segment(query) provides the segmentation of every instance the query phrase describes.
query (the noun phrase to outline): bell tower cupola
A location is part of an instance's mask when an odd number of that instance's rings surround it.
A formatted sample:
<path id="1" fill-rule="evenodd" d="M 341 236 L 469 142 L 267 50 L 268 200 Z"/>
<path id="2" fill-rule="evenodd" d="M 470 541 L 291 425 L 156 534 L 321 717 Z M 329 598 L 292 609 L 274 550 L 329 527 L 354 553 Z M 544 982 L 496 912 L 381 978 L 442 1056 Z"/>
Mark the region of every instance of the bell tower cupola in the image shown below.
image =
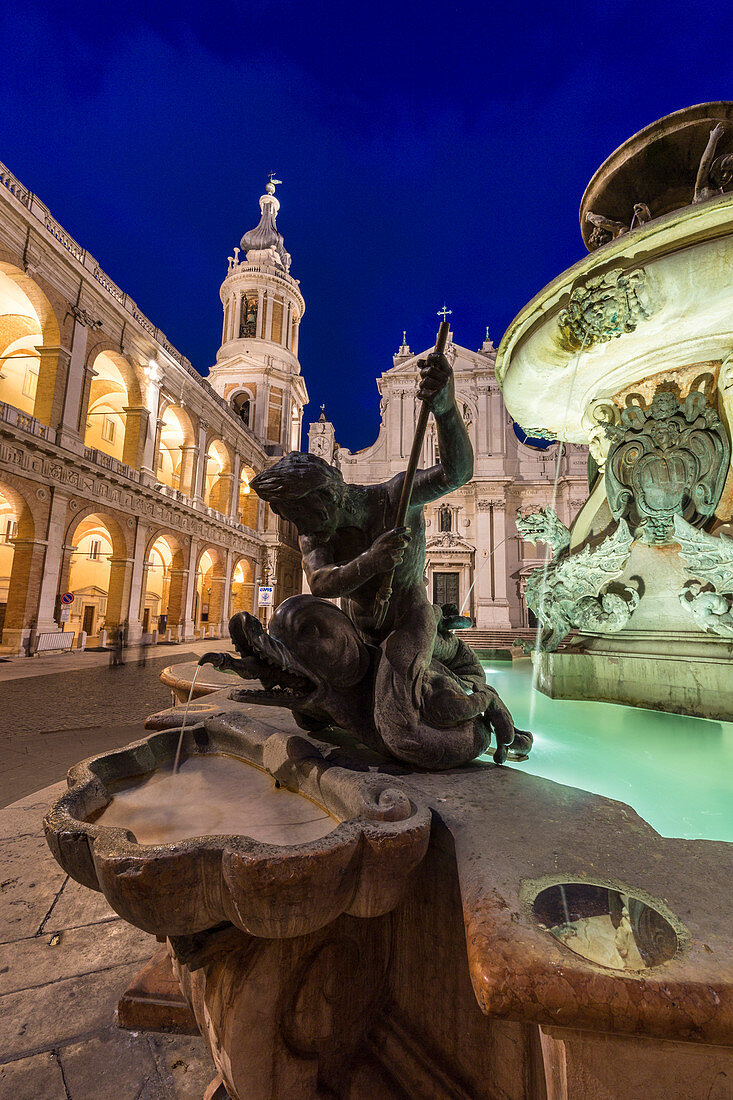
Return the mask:
<path id="1" fill-rule="evenodd" d="M 298 360 L 299 327 L 306 307 L 297 281 L 290 274 L 291 259 L 277 225 L 280 203 L 274 192 L 279 182 L 271 172 L 263 195 L 259 198 L 260 220 L 254 228 L 246 232 L 228 260 L 228 270 L 220 292 L 223 309 L 222 343 L 209 376 L 212 387 L 229 403 L 245 424 L 265 445 L 270 454 L 279 455 L 300 447 L 303 407 L 309 400 Z"/>

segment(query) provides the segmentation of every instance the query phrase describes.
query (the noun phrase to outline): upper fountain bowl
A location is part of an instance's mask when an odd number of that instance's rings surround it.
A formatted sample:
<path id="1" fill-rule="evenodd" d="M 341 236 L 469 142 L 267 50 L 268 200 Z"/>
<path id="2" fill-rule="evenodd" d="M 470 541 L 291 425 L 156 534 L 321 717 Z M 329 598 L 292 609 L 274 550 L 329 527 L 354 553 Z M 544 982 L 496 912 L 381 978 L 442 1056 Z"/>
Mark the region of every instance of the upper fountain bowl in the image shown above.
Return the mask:
<path id="1" fill-rule="evenodd" d="M 733 102 L 719 101 L 690 106 L 655 121 L 631 137 L 612 153 L 597 170 L 587 187 L 580 204 L 581 233 L 588 249 L 592 250 L 591 236 L 595 227 L 585 217 L 591 211 L 629 226 L 633 220 L 635 203 L 646 203 L 653 217 L 659 217 L 689 205 L 699 164 L 712 128 L 721 121 L 726 129 L 716 149 L 716 156 L 733 152 Z"/>
<path id="2" fill-rule="evenodd" d="M 581 223 L 586 241 L 594 250 L 543 288 L 515 317 L 500 343 L 495 368 L 509 413 L 528 435 L 593 445 L 600 438 L 598 462 L 603 462 L 603 425 L 640 397 L 647 406 L 660 384 L 670 384 L 683 399 L 691 390 L 702 390 L 709 399 L 716 390 L 726 391 L 733 379 L 733 192 L 725 190 L 733 185 L 733 102 L 694 106 L 655 122 L 621 146 L 594 175 L 581 203 Z"/>

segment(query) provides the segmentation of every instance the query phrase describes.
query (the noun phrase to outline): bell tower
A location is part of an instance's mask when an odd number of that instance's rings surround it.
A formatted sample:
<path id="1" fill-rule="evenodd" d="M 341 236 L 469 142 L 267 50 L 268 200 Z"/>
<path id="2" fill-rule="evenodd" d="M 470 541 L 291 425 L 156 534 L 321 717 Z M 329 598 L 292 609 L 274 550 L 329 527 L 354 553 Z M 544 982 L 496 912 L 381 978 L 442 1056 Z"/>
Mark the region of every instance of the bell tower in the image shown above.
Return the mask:
<path id="1" fill-rule="evenodd" d="M 246 233 L 228 261 L 228 271 L 220 291 L 223 308 L 222 343 L 208 377 L 213 389 L 226 400 L 273 456 L 300 449 L 303 407 L 309 401 L 298 358 L 298 334 L 305 307 L 298 281 L 289 274 L 291 259 L 276 225 L 280 204 L 274 192 L 280 181 L 271 174 L 259 202 L 261 217 L 257 226 Z"/>

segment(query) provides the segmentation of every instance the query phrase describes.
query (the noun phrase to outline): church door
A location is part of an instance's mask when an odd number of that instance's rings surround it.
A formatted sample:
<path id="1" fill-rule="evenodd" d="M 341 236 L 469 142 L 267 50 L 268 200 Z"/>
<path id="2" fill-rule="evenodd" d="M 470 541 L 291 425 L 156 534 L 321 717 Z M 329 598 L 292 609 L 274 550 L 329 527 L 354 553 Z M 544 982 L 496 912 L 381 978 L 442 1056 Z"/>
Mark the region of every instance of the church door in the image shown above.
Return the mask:
<path id="1" fill-rule="evenodd" d="M 456 572 L 433 572 L 433 602 L 440 606 L 449 603 L 459 604 L 459 574 Z"/>
<path id="2" fill-rule="evenodd" d="M 93 632 L 95 612 L 95 605 L 84 605 L 82 629 L 87 635 L 91 635 Z"/>

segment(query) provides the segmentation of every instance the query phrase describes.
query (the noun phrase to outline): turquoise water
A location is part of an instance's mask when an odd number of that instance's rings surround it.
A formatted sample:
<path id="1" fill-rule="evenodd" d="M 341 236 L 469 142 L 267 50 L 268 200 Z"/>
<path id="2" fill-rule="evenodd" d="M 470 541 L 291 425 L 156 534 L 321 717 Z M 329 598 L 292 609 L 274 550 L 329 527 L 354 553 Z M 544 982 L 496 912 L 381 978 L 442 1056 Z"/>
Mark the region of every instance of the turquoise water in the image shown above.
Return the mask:
<path id="1" fill-rule="evenodd" d="M 536 740 L 528 761 L 507 764 L 525 772 L 627 803 L 661 835 L 671 837 L 733 841 L 733 724 L 605 703 L 551 699 L 536 691 L 532 728 L 530 724 L 530 702 L 533 691 L 531 662 L 483 662 L 488 682 L 501 694 L 519 728 L 531 729 Z"/>

